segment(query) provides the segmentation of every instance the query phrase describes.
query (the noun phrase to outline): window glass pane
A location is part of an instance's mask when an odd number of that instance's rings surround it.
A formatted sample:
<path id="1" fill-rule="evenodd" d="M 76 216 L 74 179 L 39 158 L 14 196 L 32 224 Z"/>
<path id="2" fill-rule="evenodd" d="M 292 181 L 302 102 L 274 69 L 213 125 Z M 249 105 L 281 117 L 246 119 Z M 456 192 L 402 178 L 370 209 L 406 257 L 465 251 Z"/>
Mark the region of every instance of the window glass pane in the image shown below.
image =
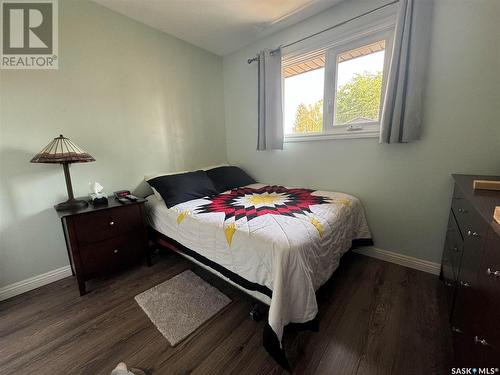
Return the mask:
<path id="1" fill-rule="evenodd" d="M 334 125 L 349 125 L 358 123 L 379 122 L 379 115 L 383 74 L 384 60 L 385 41 L 381 41 L 341 53 L 337 55 L 337 77 L 334 116 Z"/>
<path id="2" fill-rule="evenodd" d="M 324 53 L 314 55 L 307 59 L 301 59 L 301 61 L 293 64 L 288 64 L 283 67 L 284 82 L 284 130 L 285 134 L 321 132 L 323 125 L 323 113 L 324 71 L 325 57 Z"/>

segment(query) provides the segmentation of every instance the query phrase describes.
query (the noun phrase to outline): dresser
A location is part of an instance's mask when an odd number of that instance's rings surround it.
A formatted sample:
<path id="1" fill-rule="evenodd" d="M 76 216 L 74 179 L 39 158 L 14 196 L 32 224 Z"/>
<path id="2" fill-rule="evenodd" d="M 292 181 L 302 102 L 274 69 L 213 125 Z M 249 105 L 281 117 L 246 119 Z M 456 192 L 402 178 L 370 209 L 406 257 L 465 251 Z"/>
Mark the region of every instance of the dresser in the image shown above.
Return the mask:
<path id="1" fill-rule="evenodd" d="M 148 256 L 147 247 L 147 229 L 144 217 L 144 204 L 147 200 L 141 199 L 123 205 L 110 196 L 108 205 L 89 206 L 85 208 L 71 211 L 57 211 L 61 220 L 73 274 L 77 277 L 80 294 L 84 295 L 86 291 L 86 281 L 98 277 L 107 276 L 119 270 L 123 269 L 136 263 Z"/>
<path id="2" fill-rule="evenodd" d="M 494 206 L 500 206 L 500 191 L 473 190 L 473 180 L 477 179 L 500 180 L 500 176 L 453 175 L 455 183 L 442 259 L 441 277 L 446 287 L 448 307 L 455 355 L 454 366 L 493 367 L 500 367 L 500 225 L 493 220 Z"/>

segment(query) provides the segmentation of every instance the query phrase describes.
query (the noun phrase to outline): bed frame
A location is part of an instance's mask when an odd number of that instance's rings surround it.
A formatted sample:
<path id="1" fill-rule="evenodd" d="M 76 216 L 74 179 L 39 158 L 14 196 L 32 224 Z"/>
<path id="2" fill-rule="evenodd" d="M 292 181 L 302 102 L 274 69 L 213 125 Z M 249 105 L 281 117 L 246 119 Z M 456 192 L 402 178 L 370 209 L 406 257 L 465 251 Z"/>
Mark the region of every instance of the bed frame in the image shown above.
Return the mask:
<path id="1" fill-rule="evenodd" d="M 149 247 L 148 259 L 150 259 L 151 252 L 156 250 L 164 249 L 184 254 L 195 260 L 205 267 L 210 272 L 219 277 L 218 273 L 226 277 L 233 283 L 243 291 L 258 292 L 270 298 L 273 292 L 268 288 L 259 284 L 246 280 L 237 274 L 227 269 L 194 251 L 186 247 L 173 239 L 168 237 L 152 228 L 148 226 L 149 236 L 149 240 L 153 243 Z M 255 321 L 259 321 L 266 317 L 269 309 L 268 305 L 251 294 L 245 293 L 253 302 L 253 306 L 250 312 L 250 317 Z"/>
<path id="2" fill-rule="evenodd" d="M 180 253 L 183 253 L 205 266 L 210 270 L 213 270 L 224 276 L 243 290 L 258 292 L 272 298 L 272 292 L 268 287 L 249 281 L 215 262 L 186 247 L 149 226 L 149 238 L 153 245 L 150 248 L 149 252 L 158 249 L 166 249 Z M 276 335 L 267 322 L 264 327 L 263 336 L 263 346 L 278 364 L 282 366 L 285 370 L 290 370 L 290 366 L 285 354 L 284 350 Z M 269 306 L 247 293 L 255 302 L 249 316 L 256 322 L 267 316 Z M 290 323 L 286 328 L 290 327 L 297 330 L 304 330 L 319 331 L 319 322 L 316 316 L 313 320 L 305 323 Z M 374 242 L 370 239 L 354 240 L 350 250 L 359 246 L 372 246 Z M 220 276 L 215 273 L 216 276 Z"/>

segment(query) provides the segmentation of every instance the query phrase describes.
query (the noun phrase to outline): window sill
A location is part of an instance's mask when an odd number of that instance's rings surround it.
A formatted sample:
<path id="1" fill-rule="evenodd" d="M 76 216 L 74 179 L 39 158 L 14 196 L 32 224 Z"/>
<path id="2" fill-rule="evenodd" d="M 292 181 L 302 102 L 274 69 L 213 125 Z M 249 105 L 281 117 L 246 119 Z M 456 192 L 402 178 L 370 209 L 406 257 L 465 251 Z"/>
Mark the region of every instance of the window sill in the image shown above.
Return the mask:
<path id="1" fill-rule="evenodd" d="M 379 138 L 380 134 L 379 130 L 374 131 L 372 130 L 370 131 L 357 131 L 337 133 L 320 133 L 298 134 L 289 134 L 284 136 L 284 142 L 287 143 L 301 142 L 314 141 L 329 140 L 346 139 L 352 139 L 375 138 Z"/>

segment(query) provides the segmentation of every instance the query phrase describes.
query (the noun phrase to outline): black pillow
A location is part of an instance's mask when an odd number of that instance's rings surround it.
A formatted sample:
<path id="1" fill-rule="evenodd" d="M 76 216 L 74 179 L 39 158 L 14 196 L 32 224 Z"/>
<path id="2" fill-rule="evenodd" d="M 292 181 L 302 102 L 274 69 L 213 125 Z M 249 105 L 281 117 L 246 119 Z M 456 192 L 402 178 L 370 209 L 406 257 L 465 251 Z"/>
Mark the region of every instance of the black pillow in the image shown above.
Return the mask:
<path id="1" fill-rule="evenodd" d="M 221 166 L 206 171 L 207 175 L 213 182 L 218 192 L 220 193 L 224 191 L 252 184 L 257 182 L 240 168 L 233 166 Z"/>
<path id="2" fill-rule="evenodd" d="M 161 176 L 148 180 L 148 183 L 157 190 L 164 200 L 168 208 L 170 208 L 178 204 L 195 199 L 218 194 L 218 193 L 211 179 L 210 179 L 205 171 L 199 170 L 199 171 L 177 174 Z"/>

